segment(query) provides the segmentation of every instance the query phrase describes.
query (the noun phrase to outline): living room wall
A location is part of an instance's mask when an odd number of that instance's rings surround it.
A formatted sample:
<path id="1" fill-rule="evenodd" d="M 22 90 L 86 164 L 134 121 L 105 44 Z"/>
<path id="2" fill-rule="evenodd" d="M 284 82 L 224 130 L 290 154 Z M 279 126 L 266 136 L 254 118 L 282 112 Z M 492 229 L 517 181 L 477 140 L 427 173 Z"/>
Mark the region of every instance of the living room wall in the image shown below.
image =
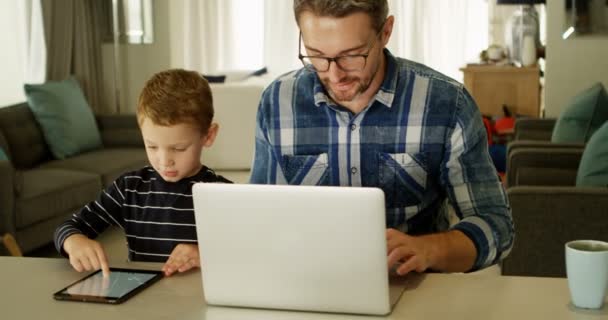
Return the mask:
<path id="1" fill-rule="evenodd" d="M 558 117 L 565 105 L 574 95 L 600 80 L 608 89 L 608 35 L 587 36 L 583 38 L 578 38 L 563 40 L 561 35 L 565 29 L 565 0 L 552 0 L 547 2 L 547 42 L 546 49 L 547 53 L 545 83 L 545 117 Z"/>

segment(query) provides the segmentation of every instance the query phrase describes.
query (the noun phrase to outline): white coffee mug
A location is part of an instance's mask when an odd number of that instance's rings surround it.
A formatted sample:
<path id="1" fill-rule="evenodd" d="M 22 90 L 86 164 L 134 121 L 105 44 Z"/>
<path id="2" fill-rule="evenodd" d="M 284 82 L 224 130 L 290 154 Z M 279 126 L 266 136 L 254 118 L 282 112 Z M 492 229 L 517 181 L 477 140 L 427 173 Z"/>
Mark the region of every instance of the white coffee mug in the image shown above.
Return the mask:
<path id="1" fill-rule="evenodd" d="M 577 240 L 566 243 L 565 248 L 566 266 L 568 282 L 572 303 L 577 307 L 583 308 L 598 309 L 603 306 L 608 288 L 608 242 L 589 240 Z"/>

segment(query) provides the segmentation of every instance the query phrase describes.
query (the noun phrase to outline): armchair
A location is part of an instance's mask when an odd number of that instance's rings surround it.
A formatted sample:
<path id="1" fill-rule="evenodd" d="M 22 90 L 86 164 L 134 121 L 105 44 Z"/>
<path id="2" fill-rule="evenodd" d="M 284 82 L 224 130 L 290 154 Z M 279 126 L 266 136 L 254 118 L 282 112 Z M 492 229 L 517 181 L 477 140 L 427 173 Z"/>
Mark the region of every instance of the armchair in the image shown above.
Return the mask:
<path id="1" fill-rule="evenodd" d="M 576 178 L 576 172 L 585 144 L 581 143 L 552 143 L 551 138 L 556 119 L 518 119 L 515 124 L 514 135 L 514 140 L 508 143 L 506 184 L 507 188 L 516 185 L 573 185 Z M 548 166 L 544 163 L 542 157 L 556 156 L 557 158 Z"/>
<path id="2" fill-rule="evenodd" d="M 565 277 L 564 244 L 570 240 L 581 239 L 592 239 L 608 241 L 608 189 L 575 187 L 576 175 L 583 148 L 553 148 L 545 149 L 531 148 L 520 148 L 511 152 L 508 160 L 509 168 L 508 175 L 509 187 L 507 191 L 511 206 L 516 232 L 516 239 L 511 253 L 502 263 L 502 275 Z"/>

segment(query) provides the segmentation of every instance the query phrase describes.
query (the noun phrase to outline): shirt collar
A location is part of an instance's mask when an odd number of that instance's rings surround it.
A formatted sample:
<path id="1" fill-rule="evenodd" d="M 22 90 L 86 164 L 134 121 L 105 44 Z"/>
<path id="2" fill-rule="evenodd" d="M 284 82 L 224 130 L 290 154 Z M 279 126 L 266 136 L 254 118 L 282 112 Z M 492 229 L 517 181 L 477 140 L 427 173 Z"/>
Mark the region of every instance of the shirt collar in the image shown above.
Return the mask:
<path id="1" fill-rule="evenodd" d="M 383 52 L 386 59 L 386 72 L 382 83 L 374 98 L 377 101 L 389 108 L 391 107 L 396 90 L 398 77 L 398 66 L 396 58 L 392 55 L 388 49 L 384 48 Z M 314 98 L 314 104 L 318 107 L 322 104 L 327 104 L 333 106 L 337 105 L 328 95 L 325 88 L 316 73 L 314 73 L 314 84 L 313 88 Z"/>

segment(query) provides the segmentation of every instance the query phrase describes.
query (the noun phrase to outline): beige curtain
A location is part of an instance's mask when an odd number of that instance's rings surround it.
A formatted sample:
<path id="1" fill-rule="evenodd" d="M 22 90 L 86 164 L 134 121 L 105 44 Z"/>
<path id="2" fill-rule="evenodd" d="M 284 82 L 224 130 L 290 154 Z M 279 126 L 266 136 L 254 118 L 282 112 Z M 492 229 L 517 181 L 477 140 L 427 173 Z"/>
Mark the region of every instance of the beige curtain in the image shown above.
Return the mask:
<path id="1" fill-rule="evenodd" d="M 101 5 L 102 1 L 94 0 L 42 0 L 42 6 L 47 52 L 47 80 L 63 80 L 72 75 L 77 78 L 90 105 L 94 112 L 98 114 L 112 113 L 113 107 L 104 99 L 103 76 L 101 48 Z"/>

